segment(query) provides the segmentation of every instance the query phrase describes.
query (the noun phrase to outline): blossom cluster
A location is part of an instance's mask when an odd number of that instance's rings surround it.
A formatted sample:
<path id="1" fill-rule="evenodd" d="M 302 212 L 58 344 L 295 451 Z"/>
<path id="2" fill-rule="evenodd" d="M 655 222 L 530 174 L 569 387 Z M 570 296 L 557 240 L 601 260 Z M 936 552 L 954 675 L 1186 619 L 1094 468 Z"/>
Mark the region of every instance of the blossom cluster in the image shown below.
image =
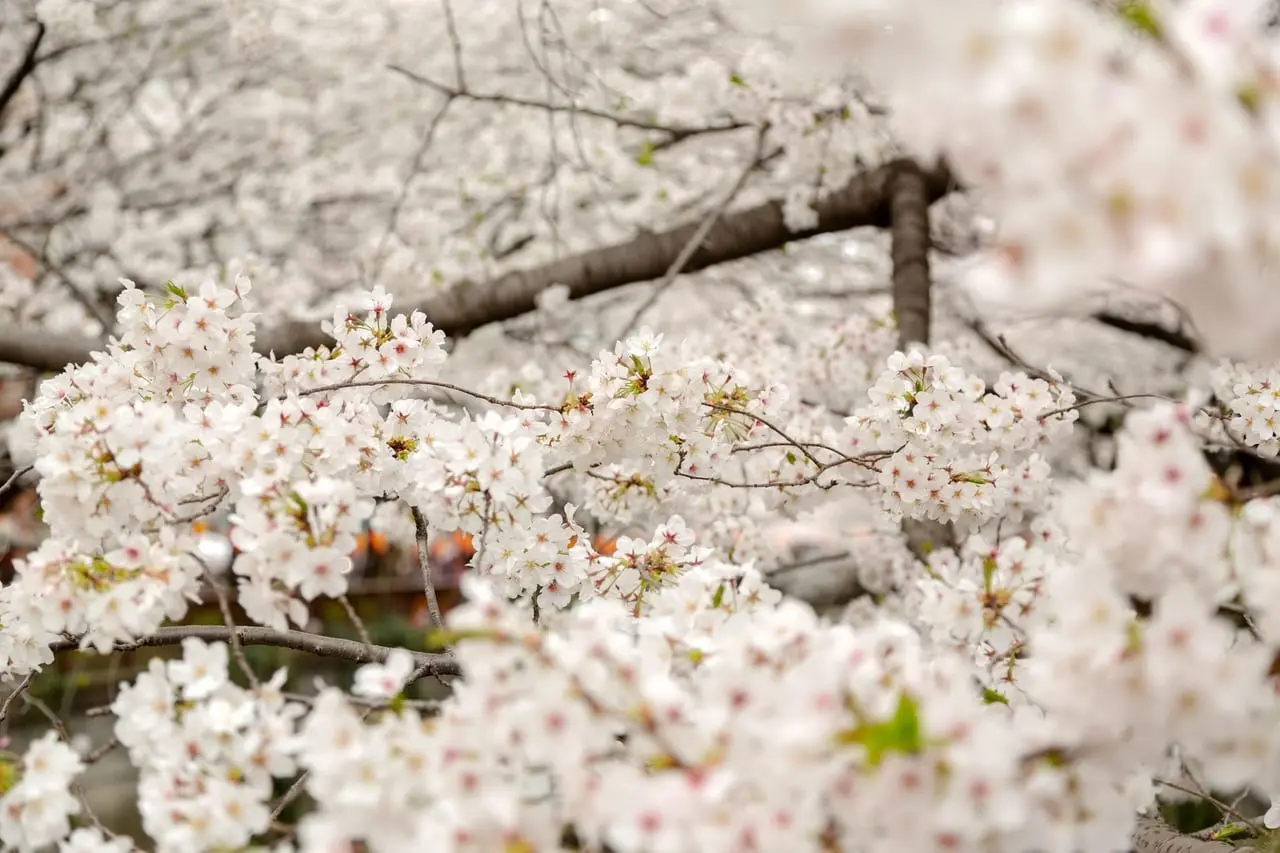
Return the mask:
<path id="1" fill-rule="evenodd" d="M 1273 458 L 1280 454 L 1280 377 L 1274 369 L 1251 370 L 1242 365 L 1225 364 L 1219 367 L 1214 374 L 1214 391 L 1226 412 L 1225 425 L 1228 437 L 1251 448 L 1264 457 Z"/>
<path id="2" fill-rule="evenodd" d="M 543 440 L 557 458 L 567 459 L 577 472 L 589 471 L 608 480 L 601 508 L 617 514 L 633 494 L 654 497 L 678 478 L 707 481 L 721 474 L 735 444 L 766 433 L 765 420 L 772 408 L 785 403 L 786 388 L 775 385 L 758 386 L 750 377 L 722 360 L 696 356 L 685 347 L 663 347 L 663 336 L 643 330 L 592 361 L 590 375 L 579 377 L 574 370 L 566 374 L 568 385 L 559 418 L 550 418 Z"/>
<path id="3" fill-rule="evenodd" d="M 295 771 L 295 722 L 305 709 L 286 700 L 281 691 L 286 673 L 281 669 L 270 681 L 245 690 L 230 681 L 228 645 L 189 638 L 183 641 L 182 658 L 168 661 L 152 659 L 147 670 L 122 689 L 110 708 L 116 716 L 115 734 L 140 772 L 138 800 L 144 828 L 161 853 L 243 847 L 268 828 L 274 779 L 291 777 Z"/>
<path id="4" fill-rule="evenodd" d="M 21 850 L 33 850 L 48 846 L 66 837 L 71 831 L 70 817 L 81 811 L 81 804 L 69 787 L 85 767 L 82 758 L 71 746 L 61 741 L 56 732 L 48 731 L 28 748 L 22 759 L 20 769 L 0 753 L 0 844 Z"/>
<path id="5" fill-rule="evenodd" d="M 1068 433 L 1076 416 L 1073 393 L 1058 377 L 1052 381 L 1006 372 L 988 392 L 982 380 L 954 366 L 942 355 L 927 356 L 915 349 L 909 354 L 895 353 L 869 392 L 872 403 L 852 415 L 838 445 L 852 452 L 880 451 L 889 457 L 878 465 L 878 483 L 883 489 L 884 506 L 889 512 L 914 517 L 981 522 L 998 516 L 1017 517 L 1024 508 L 1042 500 L 1050 466 L 1034 450 Z"/>
<path id="6" fill-rule="evenodd" d="M 381 500 L 406 503 L 431 524 L 467 529 L 477 544 L 466 600 L 435 639 L 449 641 L 464 674 L 436 715 L 423 715 L 400 697 L 414 664 L 403 652 L 356 674 L 357 703 L 332 686 L 305 704 L 284 700 L 285 674 L 242 688 L 231 683 L 229 648 L 187 639 L 181 660 L 155 661 L 113 702 L 117 736 L 139 768 L 144 829 L 163 851 L 251 845 L 269 830 L 274 783 L 303 771 L 314 806 L 297 827 L 303 851 L 359 839 L 380 851 L 414 850 L 428 839 L 454 850 L 551 849 L 567 834 L 626 853 L 745 848 L 1062 850 L 1123 843 L 1171 745 L 1214 784 L 1277 787 L 1269 728 L 1276 721 L 1265 646 L 1237 633 L 1214 608 L 1236 602 L 1268 637 L 1280 622 L 1272 589 L 1280 530 L 1269 500 L 1242 500 L 1208 468 L 1187 403 L 1128 412 L 1113 471 L 1054 486 L 1038 453 L 1070 435 L 1077 402 L 1065 380 L 1007 373 L 988 386 L 939 355 L 894 353 L 867 392 L 871 402 L 815 442 L 791 438 L 807 416 L 785 410 L 786 388 L 756 385 L 725 361 L 671 352 L 643 331 L 600 356 L 557 404 L 472 396 L 488 408 L 472 413 L 408 395 L 453 390 L 435 376 L 444 352 L 424 318 L 391 317 L 386 294 L 368 293 L 364 318 L 340 311 L 335 348 L 257 364 L 266 388 L 259 392 L 239 365 L 221 385 L 208 368 L 144 382 L 136 358 L 181 359 L 184 321 L 237 329 L 232 352 L 247 352 L 253 327 L 226 312 L 248 292 L 245 282 L 183 299 L 178 284 L 157 301 L 122 295 L 122 337 L 109 354 L 47 383 L 23 417 L 55 508 L 85 516 L 79 539 L 63 518 L 0 594 L 7 675 L 39 669 L 63 634 L 104 651 L 182 616 L 204 570 L 176 529 L 178 507 L 230 508 L 240 603 L 252 621 L 277 629 L 305 623 L 311 598 L 344 594 L 355 533 Z M 714 535 L 742 545 L 734 554 L 700 544 L 680 514 L 600 554 L 573 504 L 550 515 L 549 469 L 635 486 L 686 484 L 697 502 L 740 449 L 749 475 L 788 453 L 798 474 L 830 464 L 823 477 L 862 484 L 891 516 L 913 514 L 966 522 L 976 535 L 911 569 L 896 563 L 880 593 L 910 606 L 865 610 L 854 625 L 831 622 L 766 585 L 751 558 L 769 550 L 772 532 L 744 521 L 777 506 L 750 497 L 710 504 L 732 511 Z M 120 430 L 105 442 L 86 423 L 144 410 L 164 429 Z M 114 479 L 51 463 L 111 451 Z M 64 817 L 22 831 L 77 845 Z M 821 494 L 827 482 L 808 475 L 775 481 L 796 493 Z M 875 527 L 862 524 L 854 541 L 870 549 Z M 1182 664 L 1191 653 L 1216 679 Z M 132 510 L 115 489 L 134 483 Z"/>

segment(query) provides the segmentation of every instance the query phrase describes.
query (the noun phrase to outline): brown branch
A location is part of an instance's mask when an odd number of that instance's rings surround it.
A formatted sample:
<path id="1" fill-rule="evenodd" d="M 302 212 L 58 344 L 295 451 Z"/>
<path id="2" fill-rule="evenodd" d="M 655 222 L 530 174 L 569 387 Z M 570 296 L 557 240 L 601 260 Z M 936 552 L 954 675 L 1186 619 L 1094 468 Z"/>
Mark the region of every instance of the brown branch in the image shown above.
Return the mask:
<path id="1" fill-rule="evenodd" d="M 472 92 L 463 85 L 453 87 L 428 78 L 395 64 L 388 64 L 388 69 L 429 88 L 449 98 L 458 98 L 480 103 L 490 103 L 521 107 L 553 113 L 562 112 L 605 120 L 622 127 L 665 133 L 671 138 L 665 141 L 668 147 L 672 142 L 703 134 L 727 132 L 752 127 L 750 123 L 732 122 L 723 124 L 702 126 L 690 125 L 672 125 L 571 104 L 562 105 L 510 95 Z"/>
<path id="2" fill-rule="evenodd" d="M 926 344 L 929 340 L 931 309 L 929 254 L 930 244 L 929 206 L 931 202 L 927 178 L 914 162 L 904 162 L 899 165 L 890 187 L 890 197 L 893 275 L 892 280 L 892 300 L 899 331 L 898 348 L 905 351 L 910 344 Z"/>
<path id="3" fill-rule="evenodd" d="M 440 631 L 444 626 L 433 577 L 433 570 L 429 561 L 429 524 L 423 512 L 417 507 L 410 507 L 415 525 L 415 533 L 418 550 L 418 557 L 423 583 L 423 587 L 433 630 Z"/>
<path id="4" fill-rule="evenodd" d="M 1200 345 L 1195 339 L 1179 330 L 1171 330 L 1155 323 L 1136 320 L 1109 312 L 1101 312 L 1093 315 L 1094 320 L 1104 325 L 1163 343 L 1188 353 L 1195 354 L 1200 352 Z"/>
<path id="5" fill-rule="evenodd" d="M 931 199 L 927 177 L 915 162 L 900 162 L 890 186 L 892 281 L 893 310 L 898 324 L 898 349 L 905 351 L 912 345 L 928 345 L 931 322 L 931 283 L 928 253 L 931 245 L 929 214 Z M 954 530 L 951 525 L 928 519 L 904 518 L 902 530 L 910 550 L 921 562 L 927 562 L 930 551 L 954 545 Z"/>
<path id="6" fill-rule="evenodd" d="M 89 361 L 92 353 L 98 351 L 105 351 L 106 347 L 104 340 L 38 330 L 0 325 L 0 362 L 26 366 L 44 371 L 61 371 L 67 364 L 79 364 Z"/>
<path id="7" fill-rule="evenodd" d="M 566 284 L 574 300 L 625 285 L 660 279 L 703 224 L 699 221 L 661 232 L 643 234 L 629 241 L 571 256 L 531 269 L 513 271 L 487 282 L 461 282 L 442 295 L 405 308 L 406 313 L 420 309 L 435 326 L 453 337 L 462 337 L 482 326 L 518 317 L 535 309 L 537 295 L 554 284 Z M 793 231 L 785 224 L 782 201 L 771 201 L 721 216 L 682 269 L 686 274 L 783 247 L 789 242 L 859 227 L 889 227 L 891 220 L 888 190 L 907 161 L 898 160 L 857 175 L 841 188 L 816 202 L 817 225 L 802 231 Z M 90 351 L 104 348 L 103 342 L 58 335 L 56 341 L 47 333 L 0 326 L 0 361 L 57 371 L 69 363 L 86 361 Z M 261 331 L 254 346 L 259 353 L 284 355 L 333 342 L 312 322 L 294 322 Z M 956 188 L 945 164 L 923 173 L 927 200 L 936 201 Z"/>
<path id="8" fill-rule="evenodd" d="M 13 701 L 20 697 L 24 697 L 27 691 L 31 685 L 37 673 L 33 671 L 27 674 L 13 689 L 4 699 L 0 706 L 0 723 L 2 723 L 7 719 L 10 707 Z"/>
<path id="9" fill-rule="evenodd" d="M 769 127 L 768 122 L 759 128 L 754 149 L 749 162 L 720 202 L 705 219 L 682 249 L 648 297 L 637 307 L 626 324 L 617 336 L 619 340 L 626 338 L 637 325 L 644 315 L 674 282 L 698 248 L 702 245 L 711 230 L 743 188 L 751 174 L 759 167 L 763 159 L 764 145 Z"/>
<path id="10" fill-rule="evenodd" d="M 0 88 L 0 119 L 1 121 L 9 104 L 16 95 L 23 83 L 34 71 L 36 67 L 38 50 L 46 34 L 46 28 L 44 24 L 37 21 L 35 30 L 22 58 Z"/>
<path id="11" fill-rule="evenodd" d="M 361 642 L 298 631 L 281 631 L 259 626 L 241 626 L 234 629 L 235 638 L 244 646 L 268 646 L 289 649 L 323 657 L 335 658 L 362 664 L 384 662 L 394 649 L 383 646 L 366 646 Z M 113 652 L 130 652 L 141 648 L 179 645 L 186 638 L 192 637 L 211 642 L 226 642 L 232 639 L 232 629 L 221 625 L 186 625 L 160 628 L 153 633 L 130 643 L 118 643 L 113 647 Z M 460 675 L 458 663 L 447 655 L 410 651 L 417 665 L 426 666 L 429 673 L 440 675 Z M 59 653 L 79 649 L 79 638 L 70 638 L 51 644 L 52 651 Z"/>
<path id="12" fill-rule="evenodd" d="M 660 279 L 702 225 L 701 220 L 662 232 L 644 234 L 630 241 L 574 255 L 533 269 L 513 271 L 486 283 L 463 282 L 441 296 L 410 307 L 405 311 L 421 310 L 436 327 L 457 338 L 485 325 L 518 317 L 535 309 L 537 295 L 554 284 L 566 284 L 574 300 L 625 285 Z M 797 233 L 786 226 L 782 201 L 772 201 L 722 216 L 682 269 L 687 273 L 779 248 L 792 241 L 862 226 L 888 227 L 890 220 L 888 188 L 901 163 L 897 161 L 853 177 L 844 187 L 816 203 L 817 226 Z M 264 332 L 255 348 L 260 352 L 292 353 L 325 343 L 327 338 L 314 324 L 308 323 Z M 953 189 L 949 171 L 942 165 L 925 175 L 930 199 L 941 199 Z"/>
<path id="13" fill-rule="evenodd" d="M 1135 853 L 1234 853 L 1240 849 L 1228 843 L 1210 840 L 1204 840 L 1180 833 L 1159 819 L 1140 817 L 1132 838 Z"/>

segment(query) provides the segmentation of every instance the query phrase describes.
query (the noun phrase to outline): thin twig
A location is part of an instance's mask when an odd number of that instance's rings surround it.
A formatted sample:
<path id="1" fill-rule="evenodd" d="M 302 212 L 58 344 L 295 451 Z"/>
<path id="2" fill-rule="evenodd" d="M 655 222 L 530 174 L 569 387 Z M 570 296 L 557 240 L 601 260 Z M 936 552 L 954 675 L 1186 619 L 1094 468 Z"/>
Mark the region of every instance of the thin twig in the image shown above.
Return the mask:
<path id="1" fill-rule="evenodd" d="M 363 621 L 358 614 L 347 594 L 344 594 L 338 599 L 348 618 L 352 623 L 361 639 L 362 643 L 368 648 L 373 646 L 370 636 Z"/>
<path id="2" fill-rule="evenodd" d="M 201 565 L 207 581 L 215 594 L 224 623 L 228 630 L 232 655 L 250 686 L 256 689 L 260 686 L 260 682 L 249 664 L 240 641 L 236 625 L 225 590 L 205 561 L 196 554 L 190 555 Z"/>
<path id="3" fill-rule="evenodd" d="M 1193 789 L 1183 785 L 1159 778 L 1154 778 L 1155 783 L 1192 796 L 1204 799 L 1216 808 L 1224 815 L 1246 825 L 1257 834 L 1260 830 L 1253 821 L 1245 817 L 1229 805 L 1214 797 L 1207 792 Z"/>
<path id="4" fill-rule="evenodd" d="M 558 413 L 562 410 L 558 407 L 542 404 L 522 404 L 504 400 L 460 387 L 449 383 L 432 380 L 387 377 L 374 380 L 355 380 L 310 388 L 298 392 L 303 396 L 355 388 L 391 385 L 408 385 L 440 388 L 458 393 L 496 405 L 525 410 L 547 411 Z"/>
<path id="5" fill-rule="evenodd" d="M 357 663 L 384 663 L 394 648 L 376 645 L 366 647 L 361 642 L 298 631 L 281 631 L 259 626 L 240 626 L 233 631 L 221 625 L 186 625 L 160 628 L 151 634 L 129 643 L 118 643 L 113 647 L 112 652 L 129 652 L 142 648 L 180 645 L 184 639 L 192 637 L 211 642 L 227 642 L 233 632 L 244 646 L 272 646 Z M 410 651 L 417 663 L 427 665 L 432 673 L 456 675 L 460 672 L 457 662 L 446 655 Z M 69 638 L 51 644 L 51 650 L 60 653 L 79 649 L 80 638 Z"/>
<path id="6" fill-rule="evenodd" d="M 0 497 L 3 497 L 15 484 L 20 478 L 34 469 L 34 465 L 28 465 L 14 471 L 8 479 L 0 487 Z"/>
<path id="7" fill-rule="evenodd" d="M 749 162 L 725 196 L 705 218 L 666 271 L 663 277 L 633 313 L 629 320 L 615 337 L 618 341 L 624 339 L 673 283 L 697 250 L 701 247 L 707 236 L 745 185 L 748 178 L 761 163 L 766 136 L 770 125 L 766 122 L 759 128 L 754 149 Z"/>
<path id="8" fill-rule="evenodd" d="M 26 675 L 6 697 L 0 705 L 0 724 L 6 720 L 12 702 L 17 698 L 24 695 L 31 685 L 37 673 L 33 671 Z"/>
<path id="9" fill-rule="evenodd" d="M 429 528 L 428 521 L 423 513 L 416 507 L 410 507 L 415 525 L 419 562 L 428 609 L 433 629 L 437 631 L 443 629 L 443 621 L 437 597 L 429 559 Z"/>
<path id="10" fill-rule="evenodd" d="M 549 112 L 569 112 L 609 121 L 619 126 L 668 134 L 674 140 L 682 140 L 696 135 L 734 131 L 752 126 L 741 122 L 702 126 L 666 124 L 607 112 L 576 105 L 559 105 L 512 95 L 473 92 L 461 87 L 452 87 L 421 75 L 395 64 L 388 64 L 388 69 L 400 74 L 415 82 L 426 86 L 447 97 L 474 101 L 517 106 Z"/>

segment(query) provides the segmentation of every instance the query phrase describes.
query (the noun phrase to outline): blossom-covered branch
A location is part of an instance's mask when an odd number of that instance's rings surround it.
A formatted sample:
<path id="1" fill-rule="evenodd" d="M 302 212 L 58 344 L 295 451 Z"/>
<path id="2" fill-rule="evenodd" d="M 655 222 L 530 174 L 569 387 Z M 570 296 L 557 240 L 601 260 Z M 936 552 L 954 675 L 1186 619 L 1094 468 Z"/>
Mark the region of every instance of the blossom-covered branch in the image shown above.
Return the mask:
<path id="1" fill-rule="evenodd" d="M 181 645 L 188 637 L 210 642 L 229 642 L 233 640 L 244 646 L 270 646 L 357 663 L 384 663 L 395 649 L 361 642 L 300 631 L 281 631 L 259 626 L 183 625 L 160 628 L 133 641 L 117 643 L 112 646 L 112 652 L 128 652 L 143 648 Z M 426 675 L 459 675 L 458 663 L 446 655 L 418 652 L 412 652 L 414 665 L 426 667 Z M 80 648 L 80 640 L 73 638 L 55 642 L 49 648 L 59 654 Z"/>
<path id="2" fill-rule="evenodd" d="M 441 295 L 410 307 L 424 313 L 435 327 L 452 336 L 463 336 L 481 326 L 514 318 L 535 309 L 537 296 L 554 284 L 567 285 L 570 297 L 576 299 L 633 283 L 660 279 L 703 225 L 701 221 L 660 232 L 644 234 L 626 242 L 566 258 L 540 267 L 512 272 L 488 282 L 460 282 Z M 890 223 L 890 189 L 906 161 L 895 161 L 862 173 L 815 203 L 817 224 L 798 232 L 787 227 L 780 200 L 723 214 L 708 231 L 704 239 L 682 267 L 687 273 L 779 248 L 790 242 L 822 234 L 864 226 L 887 227 Z M 55 371 L 70 363 L 81 363 L 104 344 L 66 334 L 53 337 L 39 332 L 0 326 L 0 361 Z M 325 336 L 314 323 L 288 323 L 259 331 L 254 344 L 256 351 L 284 356 L 325 342 Z M 921 173 L 927 201 L 936 201 L 955 189 L 945 164 Z"/>

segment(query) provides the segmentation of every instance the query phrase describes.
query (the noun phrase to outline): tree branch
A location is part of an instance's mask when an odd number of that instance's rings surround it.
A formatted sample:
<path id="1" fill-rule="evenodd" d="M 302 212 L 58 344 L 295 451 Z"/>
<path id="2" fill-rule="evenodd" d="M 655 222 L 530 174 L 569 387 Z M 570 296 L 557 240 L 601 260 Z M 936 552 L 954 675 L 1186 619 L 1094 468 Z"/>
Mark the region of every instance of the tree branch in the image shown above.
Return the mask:
<path id="1" fill-rule="evenodd" d="M 510 319 L 535 310 L 537 294 L 556 283 L 568 285 L 573 300 L 629 284 L 660 279 L 703 224 L 699 221 L 661 232 L 644 234 L 629 241 L 575 255 L 536 268 L 514 271 L 487 282 L 461 282 L 442 295 L 405 308 L 406 312 L 420 309 L 437 328 L 457 338 L 488 324 Z M 860 174 L 815 204 L 819 222 L 812 228 L 797 232 L 786 227 L 782 201 L 772 201 L 721 216 L 682 269 L 687 273 L 777 249 L 793 241 L 864 226 L 888 227 L 891 221 L 889 189 L 906 161 L 897 160 Z M 90 351 L 104 349 L 103 342 L 60 335 L 55 340 L 46 332 L 0 327 L 0 361 L 59 371 L 68 363 L 87 361 Z M 315 323 L 295 322 L 261 331 L 254 348 L 259 352 L 283 355 L 331 342 Z M 956 188 L 945 164 L 922 173 L 928 202 L 936 201 Z"/>
<path id="2" fill-rule="evenodd" d="M 1135 853 L 1235 853 L 1240 849 L 1226 842 L 1199 839 L 1192 836 L 1181 834 L 1160 819 L 1140 817 L 1132 838 Z"/>
<path id="3" fill-rule="evenodd" d="M 37 53 L 46 33 L 46 29 L 43 23 L 37 21 L 35 30 L 19 63 L 6 79 L 0 90 L 0 119 L 1 121 L 9 104 L 16 95 L 23 83 L 35 70 L 37 63 Z"/>
<path id="4" fill-rule="evenodd" d="M 898 348 L 904 351 L 912 344 L 928 344 L 931 314 L 929 253 L 930 245 L 929 206 L 931 202 L 926 177 L 914 162 L 906 162 L 899 165 L 890 187 L 890 200 L 893 272 L 892 277 L 892 300 L 899 331 Z"/>
<path id="5" fill-rule="evenodd" d="M 1140 321 L 1109 312 L 1102 312 L 1093 315 L 1093 319 L 1104 325 L 1164 343 L 1170 346 L 1188 353 L 1195 354 L 1200 351 L 1200 346 L 1195 339 L 1180 331 L 1168 329 L 1156 323 Z"/>
<path id="6" fill-rule="evenodd" d="M 706 126 L 666 124 L 571 104 L 562 105 L 510 95 L 472 92 L 463 85 L 449 86 L 418 74 L 398 65 L 388 64 L 388 69 L 400 74 L 449 98 L 459 98 L 475 102 L 509 105 L 555 113 L 559 112 L 576 114 L 609 121 L 619 126 L 668 134 L 669 139 L 664 141 L 667 146 L 676 141 L 703 134 L 727 132 L 752 127 L 750 123 L 734 122 Z"/>
<path id="7" fill-rule="evenodd" d="M 234 636 L 242 646 L 270 646 L 299 651 L 318 656 L 341 659 L 355 663 L 383 663 L 394 649 L 384 646 L 366 646 L 362 642 L 297 631 L 281 631 L 259 626 L 241 626 L 234 628 Z M 211 642 L 232 640 L 233 629 L 223 625 L 185 625 L 161 628 L 153 633 L 134 642 L 116 644 L 112 651 L 123 652 L 134 651 L 141 648 L 179 645 L 184 639 L 192 637 Z M 460 675 L 458 661 L 445 655 L 411 651 L 417 666 L 426 668 L 427 675 Z M 50 645 L 53 652 L 58 653 L 79 649 L 79 638 L 71 638 Z"/>
<path id="8" fill-rule="evenodd" d="M 898 349 L 906 351 L 913 345 L 928 345 L 931 322 L 931 279 L 928 253 L 931 247 L 929 208 L 931 202 L 927 177 L 913 161 L 900 162 L 890 184 L 892 283 L 893 310 L 898 324 Z M 954 529 L 951 525 L 928 519 L 905 518 L 901 526 L 909 549 L 921 562 L 926 562 L 931 551 L 954 544 Z"/>

